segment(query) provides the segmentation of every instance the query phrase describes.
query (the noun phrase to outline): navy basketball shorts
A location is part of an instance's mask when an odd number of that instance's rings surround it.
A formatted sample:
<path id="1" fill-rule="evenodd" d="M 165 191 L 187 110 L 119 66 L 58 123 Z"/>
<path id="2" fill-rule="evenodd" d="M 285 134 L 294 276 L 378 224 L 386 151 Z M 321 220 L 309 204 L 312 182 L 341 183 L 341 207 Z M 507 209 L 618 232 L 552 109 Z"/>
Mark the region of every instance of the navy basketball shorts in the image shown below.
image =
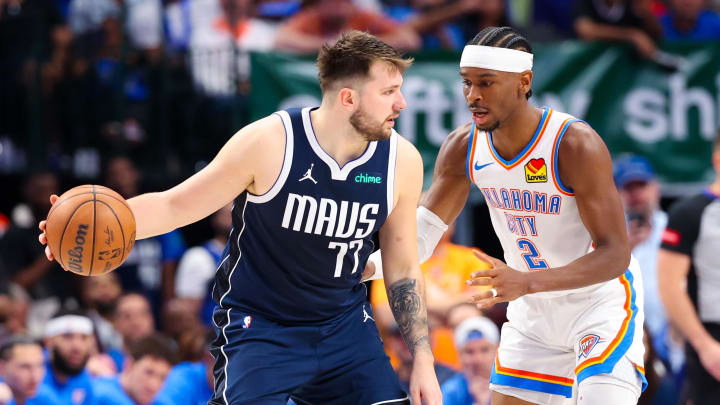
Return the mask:
<path id="1" fill-rule="evenodd" d="M 218 337 L 210 349 L 216 361 L 214 366 L 215 392 L 208 405 L 285 405 L 290 397 L 297 405 L 333 405 L 409 404 L 408 395 L 403 391 L 384 351 L 369 304 L 365 303 L 324 324 L 291 326 L 281 325 L 253 314 L 231 309 L 226 312 L 217 308 L 215 315 L 219 329 Z"/>

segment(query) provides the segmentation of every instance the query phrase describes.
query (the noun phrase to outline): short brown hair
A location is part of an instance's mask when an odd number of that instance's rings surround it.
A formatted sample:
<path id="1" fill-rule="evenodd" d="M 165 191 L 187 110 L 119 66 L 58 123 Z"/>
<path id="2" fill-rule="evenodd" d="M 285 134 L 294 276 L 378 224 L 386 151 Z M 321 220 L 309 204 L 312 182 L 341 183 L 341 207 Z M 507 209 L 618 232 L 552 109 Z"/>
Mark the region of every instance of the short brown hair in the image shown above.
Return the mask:
<path id="1" fill-rule="evenodd" d="M 158 359 L 165 360 L 172 365 L 176 364 L 177 356 L 177 351 L 175 343 L 169 339 L 159 334 L 155 333 L 142 338 L 130 344 L 129 351 L 130 356 L 136 361 L 138 361 L 147 356 Z"/>
<path id="2" fill-rule="evenodd" d="M 405 58 L 396 50 L 370 33 L 354 30 L 343 33 L 339 40 L 332 46 L 326 44 L 321 47 L 317 59 L 318 77 L 321 89 L 324 92 L 331 88 L 339 81 L 345 79 L 364 79 L 368 77 L 371 64 L 378 60 L 383 61 L 394 67 L 402 73 L 413 63 L 413 58 Z"/>

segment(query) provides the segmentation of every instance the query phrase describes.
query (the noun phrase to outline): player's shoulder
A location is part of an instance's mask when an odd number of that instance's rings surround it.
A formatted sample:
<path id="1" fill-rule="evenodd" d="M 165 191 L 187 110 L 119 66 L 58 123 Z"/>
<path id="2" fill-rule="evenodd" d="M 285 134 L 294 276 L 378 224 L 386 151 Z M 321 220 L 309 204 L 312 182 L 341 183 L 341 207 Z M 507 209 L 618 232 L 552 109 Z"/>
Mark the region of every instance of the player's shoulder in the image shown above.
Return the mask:
<path id="1" fill-rule="evenodd" d="M 608 153 L 606 145 L 600 136 L 589 124 L 584 121 L 579 120 L 569 121 L 566 129 L 560 128 L 560 132 L 562 135 L 558 149 L 558 154 L 560 158 L 575 157 L 582 159 L 592 156 L 599 153 L 606 154 Z M 572 116 L 566 114 L 569 120 L 574 119 Z"/>
<path id="2" fill-rule="evenodd" d="M 261 144 L 274 138 L 284 139 L 285 134 L 284 125 L 281 117 L 277 114 L 271 114 L 246 125 L 235 134 L 236 137 L 243 138 L 245 142 L 249 142 L 256 141 Z"/>
<path id="3" fill-rule="evenodd" d="M 472 121 L 456 127 L 445 139 L 441 146 L 440 153 L 456 154 L 458 153 L 465 154 L 474 128 Z"/>
<path id="4" fill-rule="evenodd" d="M 412 162 L 422 162 L 421 156 L 418 150 L 413 143 L 409 141 L 397 133 L 393 131 L 393 132 L 397 139 L 397 152 L 398 160 Z"/>

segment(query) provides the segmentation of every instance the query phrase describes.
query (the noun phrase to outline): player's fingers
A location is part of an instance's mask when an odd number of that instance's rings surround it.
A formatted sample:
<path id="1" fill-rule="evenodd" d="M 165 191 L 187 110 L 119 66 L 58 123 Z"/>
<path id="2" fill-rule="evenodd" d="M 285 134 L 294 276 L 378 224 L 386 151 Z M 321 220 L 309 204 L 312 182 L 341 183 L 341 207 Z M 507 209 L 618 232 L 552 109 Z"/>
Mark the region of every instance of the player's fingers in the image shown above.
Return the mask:
<path id="1" fill-rule="evenodd" d="M 494 269 L 487 269 L 475 271 L 471 273 L 471 277 L 476 278 L 484 277 L 487 278 L 492 278 L 497 277 L 499 273 L 496 269 L 492 268 Z"/>
<path id="2" fill-rule="evenodd" d="M 38 235 L 38 239 L 40 243 L 44 245 L 47 244 L 47 238 L 45 234 L 46 233 L 42 233 Z"/>
<path id="3" fill-rule="evenodd" d="M 46 256 L 50 262 L 51 261 L 55 258 L 50 250 L 49 246 L 46 246 L 45 248 L 45 252 Z"/>
<path id="4" fill-rule="evenodd" d="M 46 227 L 47 220 L 43 220 L 39 222 L 38 228 L 43 231 L 45 231 Z"/>
<path id="5" fill-rule="evenodd" d="M 473 275 L 474 279 L 466 280 L 466 285 L 477 286 L 485 286 L 492 285 L 493 283 L 492 279 L 489 277 L 476 277 Z"/>
<path id="6" fill-rule="evenodd" d="M 491 290 L 486 290 L 488 291 L 483 291 L 476 294 L 472 296 L 471 302 L 478 303 L 485 300 L 492 299 L 500 294 L 494 296 L 494 292 Z"/>
<path id="7" fill-rule="evenodd" d="M 57 195 L 53 194 L 50 196 L 50 200 L 51 204 L 53 204 L 60 198 Z"/>
<path id="8" fill-rule="evenodd" d="M 362 278 L 361 281 L 365 281 L 367 280 L 374 275 L 376 270 L 375 265 L 374 263 L 368 260 L 365 269 L 362 274 Z"/>
<path id="9" fill-rule="evenodd" d="M 502 302 L 502 300 L 499 296 L 495 298 L 485 299 L 475 303 L 478 309 L 482 310 L 483 309 L 489 308 L 496 304 L 500 302 Z"/>
<path id="10" fill-rule="evenodd" d="M 505 263 L 500 260 L 490 256 L 479 250 L 475 249 L 471 250 L 477 258 L 489 264 L 493 267 L 497 267 L 499 264 L 503 264 Z"/>
<path id="11" fill-rule="evenodd" d="M 412 404 L 422 404 L 421 400 L 421 396 L 418 388 L 413 388 L 411 387 L 410 391 Z"/>

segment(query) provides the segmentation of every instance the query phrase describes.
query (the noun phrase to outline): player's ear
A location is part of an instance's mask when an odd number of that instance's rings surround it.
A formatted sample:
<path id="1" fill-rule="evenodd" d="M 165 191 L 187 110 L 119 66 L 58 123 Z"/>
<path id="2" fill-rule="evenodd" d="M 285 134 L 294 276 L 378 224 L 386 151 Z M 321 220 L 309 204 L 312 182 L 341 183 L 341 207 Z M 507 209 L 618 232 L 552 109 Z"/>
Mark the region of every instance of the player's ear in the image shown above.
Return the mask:
<path id="1" fill-rule="evenodd" d="M 532 89 L 533 72 L 529 70 L 520 73 L 519 80 L 520 86 L 518 90 L 523 97 Z"/>
<path id="2" fill-rule="evenodd" d="M 339 90 L 338 97 L 339 102 L 344 108 L 349 109 L 354 109 L 358 103 L 358 95 L 356 91 L 349 87 L 344 87 Z"/>

